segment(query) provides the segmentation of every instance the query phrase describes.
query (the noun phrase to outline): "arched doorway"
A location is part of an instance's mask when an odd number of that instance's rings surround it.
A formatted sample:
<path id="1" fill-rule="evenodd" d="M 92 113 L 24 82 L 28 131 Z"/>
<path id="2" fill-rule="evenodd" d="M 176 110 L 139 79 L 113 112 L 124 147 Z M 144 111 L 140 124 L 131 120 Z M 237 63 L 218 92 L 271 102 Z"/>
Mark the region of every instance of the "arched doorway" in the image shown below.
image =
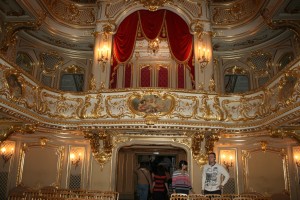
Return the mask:
<path id="1" fill-rule="evenodd" d="M 152 170 L 159 164 L 163 164 L 170 172 L 170 175 L 177 167 L 179 160 L 187 160 L 187 154 L 185 150 L 181 148 L 168 145 L 140 145 L 136 144 L 129 146 L 125 146 L 120 149 L 118 153 L 117 159 L 116 178 L 116 191 L 120 193 L 120 200 L 133 200 L 136 188 L 136 176 L 134 172 L 138 167 L 138 163 L 142 161 L 149 163 L 149 169 Z"/>

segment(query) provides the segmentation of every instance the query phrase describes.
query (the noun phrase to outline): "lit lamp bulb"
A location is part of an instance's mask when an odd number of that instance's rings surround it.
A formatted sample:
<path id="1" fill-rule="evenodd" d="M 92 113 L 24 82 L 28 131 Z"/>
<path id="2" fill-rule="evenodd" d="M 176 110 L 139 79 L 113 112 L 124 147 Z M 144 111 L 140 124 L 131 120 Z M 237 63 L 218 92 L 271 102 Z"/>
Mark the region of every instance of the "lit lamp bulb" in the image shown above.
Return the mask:
<path id="1" fill-rule="evenodd" d="M 295 162 L 298 168 L 299 166 L 300 168 L 300 160 L 298 155 L 295 155 L 294 158 L 295 158 Z"/>
<path id="2" fill-rule="evenodd" d="M 6 148 L 4 147 L 2 148 L 1 149 L 1 154 L 3 154 L 4 155 L 6 151 Z"/>
<path id="3" fill-rule="evenodd" d="M 70 156 L 71 164 L 75 166 L 75 171 L 78 166 L 79 166 L 81 153 L 78 154 L 78 158 L 75 157 L 77 156 L 73 153 L 71 153 Z"/>
<path id="4" fill-rule="evenodd" d="M 233 165 L 233 156 L 229 156 L 229 160 L 226 160 L 226 157 L 228 156 L 224 155 L 222 156 L 223 160 L 223 163 L 228 171 L 229 171 L 229 167 L 232 167 Z"/>
<path id="5" fill-rule="evenodd" d="M 7 151 L 6 147 L 2 147 L 1 150 L 1 156 L 4 161 L 3 166 L 4 168 L 4 166 L 11 158 L 14 152 L 14 148 L 11 148 L 11 152 L 7 152 Z"/>
<path id="6" fill-rule="evenodd" d="M 105 45 L 101 48 L 98 48 L 98 62 L 100 65 L 101 67 L 102 65 L 102 70 L 104 73 L 105 65 L 108 61 L 108 57 L 109 49 L 107 45 Z"/>
<path id="7" fill-rule="evenodd" d="M 73 154 L 70 154 L 70 158 L 72 162 L 75 160 L 75 154 L 71 153 Z"/>

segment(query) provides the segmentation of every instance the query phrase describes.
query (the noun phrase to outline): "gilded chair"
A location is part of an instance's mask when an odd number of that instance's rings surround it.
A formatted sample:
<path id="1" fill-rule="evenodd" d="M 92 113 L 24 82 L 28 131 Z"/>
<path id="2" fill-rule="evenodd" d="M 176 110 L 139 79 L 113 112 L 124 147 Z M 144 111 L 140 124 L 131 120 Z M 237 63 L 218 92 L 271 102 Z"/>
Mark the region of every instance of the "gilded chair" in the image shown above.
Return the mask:
<path id="1" fill-rule="evenodd" d="M 56 191 L 52 191 L 48 190 L 50 191 L 45 191 L 41 192 L 41 195 L 49 198 L 55 197 L 59 197 L 59 195 Z"/>
<path id="2" fill-rule="evenodd" d="M 78 198 L 87 199 L 95 199 L 95 195 L 93 194 L 80 193 L 78 194 L 77 195 Z"/>
<path id="3" fill-rule="evenodd" d="M 112 193 L 107 193 L 101 192 L 103 193 L 96 193 L 92 194 L 93 196 L 92 200 L 93 199 L 97 199 L 106 200 L 117 200 L 118 196 L 117 198 L 116 194 Z"/>
<path id="4" fill-rule="evenodd" d="M 32 196 L 28 197 L 30 196 L 25 197 L 25 199 L 23 200 L 48 200 L 48 198 L 47 197 L 38 195 L 39 196 Z"/>
<path id="5" fill-rule="evenodd" d="M 248 197 L 237 197 L 233 198 L 233 200 L 254 200 L 252 198 Z"/>
<path id="6" fill-rule="evenodd" d="M 231 200 L 231 198 L 229 197 L 215 197 L 211 198 L 211 200 Z"/>
<path id="7" fill-rule="evenodd" d="M 175 193 L 176 194 L 172 194 L 170 198 L 170 200 L 188 200 L 188 195 L 187 194 Z"/>
<path id="8" fill-rule="evenodd" d="M 253 199 L 259 196 L 256 194 L 249 193 L 245 193 L 243 194 L 238 195 L 241 197 L 247 197 Z"/>
<path id="9" fill-rule="evenodd" d="M 221 195 L 217 194 L 206 194 L 205 197 L 209 197 L 211 199 L 215 197 L 221 197 Z"/>
<path id="10" fill-rule="evenodd" d="M 232 199 L 236 197 L 240 197 L 239 196 L 238 194 L 223 194 L 220 196 L 225 197 L 230 197 L 228 198 Z"/>
<path id="11" fill-rule="evenodd" d="M 102 193 L 106 194 L 115 196 L 114 197 L 114 200 L 118 200 L 119 198 L 119 193 L 118 192 L 110 191 L 105 191 Z"/>
<path id="12" fill-rule="evenodd" d="M 208 200 L 210 199 L 201 194 L 189 194 L 188 197 L 189 200 L 204 200 L 208 199 Z"/>
<path id="13" fill-rule="evenodd" d="M 24 200 L 25 199 L 25 195 L 24 195 L 21 193 L 16 193 L 14 194 L 10 194 L 8 198 L 8 200 Z"/>
<path id="14" fill-rule="evenodd" d="M 272 200 L 272 198 L 270 197 L 257 197 L 252 200 Z"/>
<path id="15" fill-rule="evenodd" d="M 40 192 L 35 190 L 31 191 L 28 191 L 24 192 L 24 194 L 26 197 L 27 199 L 27 197 L 30 198 L 31 197 L 35 197 L 40 196 Z"/>
<path id="16" fill-rule="evenodd" d="M 52 186 L 45 186 L 41 188 L 40 191 L 42 193 L 48 192 L 46 193 L 50 192 L 54 192 L 58 189 L 56 187 Z"/>
<path id="17" fill-rule="evenodd" d="M 59 197 L 68 198 L 77 198 L 78 197 L 77 194 L 74 193 L 69 191 L 62 191 L 60 192 L 59 193 Z"/>

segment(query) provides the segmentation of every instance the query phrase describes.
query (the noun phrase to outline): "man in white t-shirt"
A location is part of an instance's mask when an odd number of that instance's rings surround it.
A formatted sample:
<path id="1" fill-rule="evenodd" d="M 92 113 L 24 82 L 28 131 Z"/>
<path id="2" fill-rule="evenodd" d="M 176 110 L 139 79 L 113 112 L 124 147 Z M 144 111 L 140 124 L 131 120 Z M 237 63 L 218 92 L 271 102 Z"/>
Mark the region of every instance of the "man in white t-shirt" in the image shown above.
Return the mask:
<path id="1" fill-rule="evenodd" d="M 220 194 L 221 196 L 222 191 L 221 191 L 229 179 L 229 174 L 225 168 L 223 166 L 216 163 L 216 154 L 212 152 L 208 154 L 208 164 L 204 165 L 203 169 L 202 178 L 202 186 L 203 194 Z M 222 182 L 221 175 L 225 176 L 223 181 Z"/>

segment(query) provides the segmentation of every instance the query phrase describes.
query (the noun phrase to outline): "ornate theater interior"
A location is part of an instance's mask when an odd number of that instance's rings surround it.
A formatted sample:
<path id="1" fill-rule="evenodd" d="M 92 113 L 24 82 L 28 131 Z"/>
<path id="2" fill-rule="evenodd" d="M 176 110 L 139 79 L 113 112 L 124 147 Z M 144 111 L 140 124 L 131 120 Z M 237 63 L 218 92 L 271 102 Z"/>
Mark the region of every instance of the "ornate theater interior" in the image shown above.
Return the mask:
<path id="1" fill-rule="evenodd" d="M 7 199 L 11 192 L 24 190 L 38 191 L 49 186 L 66 191 L 115 191 L 121 200 L 135 199 L 136 178 L 134 171 L 140 161 L 164 165 L 171 173 L 177 169 L 180 160 L 186 160 L 194 193 L 201 194 L 202 168 L 207 162 L 207 153 L 216 152 L 218 162 L 228 170 L 230 177 L 222 192 L 228 194 L 251 193 L 271 197 L 282 195 L 292 200 L 300 199 L 300 58 L 300 0 L 52 0 L 1 0 L 0 5 L 1 22 L 0 42 L 0 199 Z"/>

